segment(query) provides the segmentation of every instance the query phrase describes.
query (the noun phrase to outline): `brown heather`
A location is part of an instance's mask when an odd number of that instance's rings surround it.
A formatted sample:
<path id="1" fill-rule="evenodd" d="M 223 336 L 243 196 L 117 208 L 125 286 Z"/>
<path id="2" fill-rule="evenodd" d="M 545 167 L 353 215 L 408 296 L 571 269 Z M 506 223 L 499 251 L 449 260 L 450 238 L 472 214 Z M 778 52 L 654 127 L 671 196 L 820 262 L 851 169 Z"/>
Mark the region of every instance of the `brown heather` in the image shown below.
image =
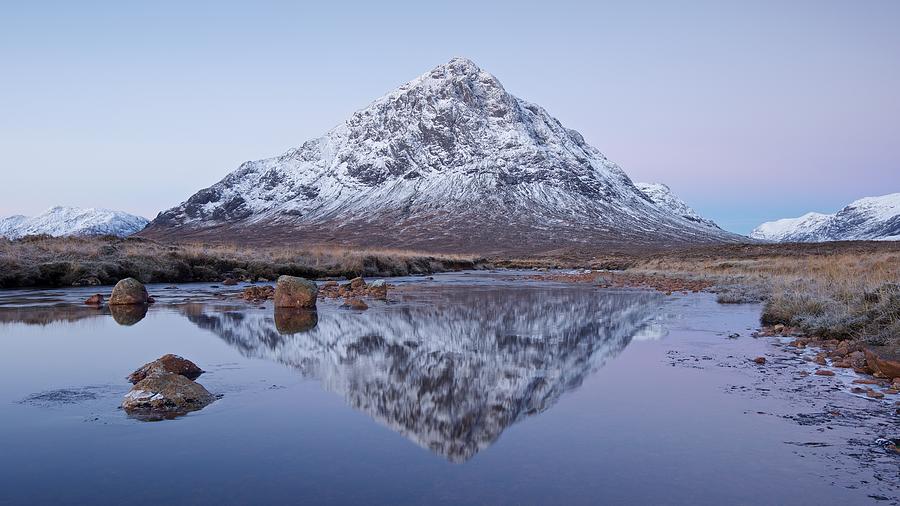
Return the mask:
<path id="1" fill-rule="evenodd" d="M 323 246 L 289 247 L 214 245 L 186 243 L 165 244 L 139 238 L 54 238 L 39 236 L 14 241 L 0 240 L 0 287 L 63 286 L 91 283 L 111 284 L 130 275 L 144 282 L 220 281 L 225 278 L 274 280 L 281 274 L 309 277 L 395 276 L 497 266 L 518 268 L 553 267 L 588 267 L 711 282 L 721 303 L 764 302 L 762 321 L 766 325 L 781 324 L 797 327 L 810 334 L 842 339 L 855 338 L 900 349 L 900 242 L 851 242 L 812 244 L 744 244 L 611 252 L 598 255 L 596 250 L 564 250 L 520 258 L 482 258 L 474 255 L 432 254 L 386 249 L 356 249 Z"/>
<path id="2" fill-rule="evenodd" d="M 900 244 L 881 242 L 855 242 L 849 243 L 766 245 L 710 248 L 684 251 L 635 260 L 630 271 L 704 278 L 716 283 L 719 301 L 723 303 L 764 302 L 762 323 L 768 325 L 782 324 L 799 328 L 807 334 L 840 339 L 863 339 L 873 345 L 887 345 L 896 350 L 900 347 Z"/>
<path id="3" fill-rule="evenodd" d="M 395 276 L 477 268 L 484 266 L 483 259 L 462 255 L 431 255 L 405 251 L 317 247 L 243 247 L 224 245 L 178 244 L 167 245 L 144 239 L 105 237 L 83 238 L 54 238 L 46 236 L 33 236 L 14 241 L 0 239 L 0 288 L 35 286 L 52 287 L 92 284 L 112 284 L 125 277 L 133 277 L 145 283 L 162 282 L 220 281 L 226 278 L 254 280 L 263 279 L 275 280 L 279 275 L 284 274 L 313 278 L 336 276 Z"/>

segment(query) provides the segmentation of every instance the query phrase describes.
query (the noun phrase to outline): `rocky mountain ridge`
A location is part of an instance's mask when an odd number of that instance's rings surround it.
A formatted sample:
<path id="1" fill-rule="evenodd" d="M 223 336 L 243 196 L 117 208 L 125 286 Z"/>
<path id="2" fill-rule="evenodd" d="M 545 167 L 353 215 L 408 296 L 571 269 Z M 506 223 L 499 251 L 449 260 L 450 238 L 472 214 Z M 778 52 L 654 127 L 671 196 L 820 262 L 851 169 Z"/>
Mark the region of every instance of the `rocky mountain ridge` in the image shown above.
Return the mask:
<path id="1" fill-rule="evenodd" d="M 0 218 L 0 237 L 15 239 L 28 235 L 75 236 L 114 235 L 121 237 L 131 235 L 141 230 L 149 223 L 147 219 L 119 211 L 95 208 L 84 208 L 55 206 L 37 216 L 31 217 L 17 215 L 4 218 Z"/>
<path id="2" fill-rule="evenodd" d="M 479 252 L 548 250 L 566 246 L 613 244 L 646 244 L 739 241 L 743 238 L 658 206 L 633 184 L 622 169 L 585 141 L 577 131 L 566 128 L 541 107 L 509 94 L 495 77 L 464 58 L 452 59 L 379 99 L 321 137 L 276 157 L 246 163 L 214 185 L 198 192 L 183 203 L 160 214 L 142 235 L 153 238 L 294 242 L 406 248 L 419 250 Z"/>
<path id="3" fill-rule="evenodd" d="M 858 240 L 900 240 L 900 192 L 876 197 L 867 197 L 854 201 L 834 214 L 808 213 L 798 218 L 789 218 L 763 223 L 751 232 L 750 237 L 757 239 L 779 242 L 816 242 Z"/>

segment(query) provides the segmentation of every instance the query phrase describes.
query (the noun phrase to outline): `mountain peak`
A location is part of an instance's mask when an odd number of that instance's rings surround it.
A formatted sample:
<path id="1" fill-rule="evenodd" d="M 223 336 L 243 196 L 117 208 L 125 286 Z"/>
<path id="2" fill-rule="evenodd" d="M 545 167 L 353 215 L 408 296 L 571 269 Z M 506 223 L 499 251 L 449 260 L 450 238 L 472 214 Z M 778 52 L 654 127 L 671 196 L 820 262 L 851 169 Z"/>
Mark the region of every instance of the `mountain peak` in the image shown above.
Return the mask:
<path id="1" fill-rule="evenodd" d="M 751 232 L 750 237 L 779 242 L 816 242 L 846 240 L 900 240 L 900 192 L 881 196 L 860 198 L 835 213 L 829 214 L 811 212 L 797 218 L 787 218 L 763 223 Z"/>
<path id="2" fill-rule="evenodd" d="M 410 81 L 358 111 L 335 129 L 278 157 L 248 162 L 211 187 L 201 190 L 181 205 L 159 214 L 142 236 L 222 240 L 229 229 L 237 241 L 250 229 L 257 231 L 253 240 L 269 239 L 443 251 L 486 252 L 504 250 L 537 250 L 605 241 L 632 242 L 739 240 L 736 236 L 684 217 L 655 204 L 637 189 L 621 168 L 539 106 L 508 94 L 498 79 L 466 58 L 455 58 Z"/>
<path id="3" fill-rule="evenodd" d="M 5 237 L 13 239 L 28 235 L 48 234 L 54 236 L 77 236 L 106 235 L 127 236 L 141 230 L 148 224 L 148 219 L 118 211 L 103 209 L 54 206 L 37 216 L 29 217 L 18 215 L 0 219 L 0 237 Z"/>
<path id="4" fill-rule="evenodd" d="M 462 75 L 469 75 L 476 74 L 482 71 L 478 65 L 473 61 L 464 57 L 452 57 L 447 63 L 437 66 L 434 70 L 442 69 L 455 74 Z"/>

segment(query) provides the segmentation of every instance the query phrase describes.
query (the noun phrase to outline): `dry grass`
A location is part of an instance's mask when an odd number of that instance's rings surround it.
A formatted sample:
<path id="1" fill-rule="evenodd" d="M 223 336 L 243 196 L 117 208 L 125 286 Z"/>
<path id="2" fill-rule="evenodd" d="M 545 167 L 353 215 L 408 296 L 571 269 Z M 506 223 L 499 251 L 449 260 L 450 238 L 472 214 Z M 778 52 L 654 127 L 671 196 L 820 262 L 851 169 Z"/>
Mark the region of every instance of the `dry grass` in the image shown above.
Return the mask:
<path id="1" fill-rule="evenodd" d="M 900 349 L 900 243 L 878 243 L 870 242 L 770 245 L 761 244 L 723 245 L 670 250 L 598 252 L 594 250 L 565 250 L 534 257 L 485 259 L 464 255 L 435 255 L 406 251 L 314 246 L 304 248 L 191 244 L 164 244 L 145 239 L 31 237 L 16 241 L 0 240 L 0 287 L 47 286 L 66 286 L 97 283 L 110 284 L 129 276 L 148 282 L 219 281 L 226 277 L 241 279 L 273 279 L 282 273 L 315 278 L 334 276 L 393 276 L 485 267 L 585 267 L 627 270 L 634 273 L 696 279 L 714 283 L 722 303 L 764 302 L 763 323 L 797 326 L 809 333 L 840 338 L 863 338 L 874 344 L 887 344 Z"/>
<path id="2" fill-rule="evenodd" d="M 637 260 L 629 271 L 658 273 L 710 280 L 718 285 L 720 303 L 765 301 L 762 317 L 763 324 L 782 324 L 797 327 L 810 334 L 842 339 L 849 338 L 864 339 L 872 344 L 900 346 L 900 248 L 893 244 L 873 244 L 861 249 L 860 243 L 853 243 L 842 249 L 838 246 L 823 252 L 801 254 L 776 248 L 768 255 L 721 254 L 717 255 L 682 254 L 660 255 Z"/>
<path id="3" fill-rule="evenodd" d="M 91 238 L 54 238 L 44 236 L 26 238 L 16 241 L 0 240 L 0 287 L 49 286 L 66 286 L 92 284 L 111 284 L 125 277 L 134 277 L 144 282 L 218 281 L 228 277 L 239 279 L 273 279 L 282 273 L 315 278 L 333 276 L 391 276 L 417 274 L 481 267 L 485 261 L 474 257 L 459 255 L 431 255 L 406 251 L 317 247 L 307 248 L 265 247 L 254 248 L 220 245 L 182 244 L 168 245 L 137 238 L 120 239 L 111 237 Z"/>

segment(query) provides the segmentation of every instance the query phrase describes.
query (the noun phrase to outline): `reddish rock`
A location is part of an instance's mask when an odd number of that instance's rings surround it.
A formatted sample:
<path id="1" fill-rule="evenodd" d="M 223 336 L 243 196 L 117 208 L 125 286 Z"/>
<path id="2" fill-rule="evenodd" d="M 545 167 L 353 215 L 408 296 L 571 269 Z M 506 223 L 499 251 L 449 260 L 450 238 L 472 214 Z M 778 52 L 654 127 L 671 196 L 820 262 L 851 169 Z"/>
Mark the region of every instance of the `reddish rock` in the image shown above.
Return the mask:
<path id="1" fill-rule="evenodd" d="M 316 307 L 316 302 L 318 291 L 316 284 L 309 280 L 303 278 L 285 275 L 278 278 L 276 285 L 274 298 L 276 307 L 293 308 L 300 308 L 311 309 Z"/>
<path id="2" fill-rule="evenodd" d="M 222 281 L 222 285 L 229 286 L 233 286 L 238 284 L 238 281 L 232 278 L 227 278 Z"/>
<path id="3" fill-rule="evenodd" d="M 368 285 L 368 292 L 370 296 L 378 298 L 386 298 L 387 294 L 387 284 L 382 280 L 377 280 Z"/>
<path id="4" fill-rule="evenodd" d="M 825 369 L 817 369 L 814 374 L 821 376 L 834 376 L 835 374 L 833 371 Z"/>
<path id="5" fill-rule="evenodd" d="M 177 355 L 171 354 L 166 354 L 158 359 L 146 364 L 132 373 L 127 378 L 129 382 L 135 384 L 148 377 L 164 374 L 177 374 L 193 380 L 200 376 L 204 371 L 194 363 Z"/>
<path id="6" fill-rule="evenodd" d="M 865 354 L 868 366 L 870 369 L 886 378 L 900 378 L 900 360 L 895 356 L 891 356 L 886 352 L 879 349 L 871 348 L 867 348 Z"/>
<path id="7" fill-rule="evenodd" d="M 766 359 L 767 358 L 759 356 L 761 357 L 757 357 L 752 360 L 755 363 L 759 365 L 763 365 L 766 363 Z"/>
<path id="8" fill-rule="evenodd" d="M 368 309 L 368 305 L 363 301 L 357 298 L 353 298 L 346 301 L 344 305 L 349 307 L 355 310 L 364 310 Z"/>
<path id="9" fill-rule="evenodd" d="M 876 399 L 880 399 L 884 397 L 884 393 L 876 391 L 871 389 L 868 389 L 866 393 L 867 397 L 873 398 Z"/>
<path id="10" fill-rule="evenodd" d="M 357 277 L 350 280 L 350 287 L 352 290 L 356 290 L 361 289 L 366 287 L 366 283 L 364 279 L 361 277 Z"/>
<path id="11" fill-rule="evenodd" d="M 863 378 L 861 379 L 856 379 L 851 383 L 858 384 L 863 384 L 872 385 L 879 384 L 882 382 L 881 381 L 874 379 Z"/>
<path id="12" fill-rule="evenodd" d="M 242 292 L 242 297 L 244 300 L 253 301 L 267 300 L 273 298 L 275 293 L 275 288 L 271 286 L 252 286 L 247 288 Z"/>
<path id="13" fill-rule="evenodd" d="M 104 298 L 102 294 L 96 294 L 87 298 L 84 302 L 84 304 L 89 305 L 102 305 L 104 301 Z"/>

